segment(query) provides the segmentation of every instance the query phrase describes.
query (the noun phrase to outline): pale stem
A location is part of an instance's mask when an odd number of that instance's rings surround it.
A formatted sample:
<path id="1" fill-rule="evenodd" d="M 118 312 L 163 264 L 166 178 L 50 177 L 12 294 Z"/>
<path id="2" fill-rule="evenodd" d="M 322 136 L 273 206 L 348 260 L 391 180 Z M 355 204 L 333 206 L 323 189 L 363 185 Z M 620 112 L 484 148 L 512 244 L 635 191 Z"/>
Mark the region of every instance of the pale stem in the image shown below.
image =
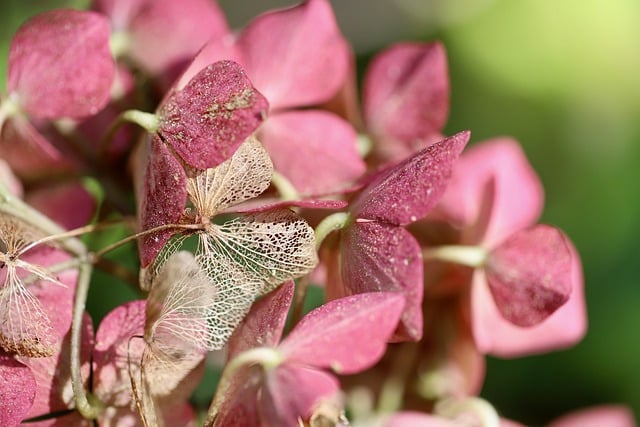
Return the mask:
<path id="1" fill-rule="evenodd" d="M 434 408 L 436 414 L 452 420 L 457 420 L 465 424 L 472 424 L 481 427 L 500 427 L 500 418 L 497 412 L 493 406 L 485 400 L 477 397 L 471 397 L 469 398 L 460 399 L 450 398 L 437 402 Z"/>
<path id="2" fill-rule="evenodd" d="M 73 311 L 73 320 L 71 330 L 71 371 L 72 387 L 75 399 L 76 408 L 85 419 L 93 419 L 97 418 L 103 409 L 101 405 L 93 399 L 92 400 L 95 404 L 90 403 L 84 388 L 81 372 L 82 322 L 85 309 L 92 269 L 92 265 L 84 263 L 80 265 Z"/>
<path id="3" fill-rule="evenodd" d="M 351 218 L 350 214 L 346 212 L 337 212 L 326 217 L 321 221 L 315 229 L 316 250 L 319 250 L 324 239 L 332 232 L 343 228 L 347 225 Z"/>
<path id="4" fill-rule="evenodd" d="M 367 156 L 371 151 L 373 144 L 371 138 L 366 134 L 358 134 L 357 141 L 357 148 L 359 155 L 363 158 Z"/>
<path id="5" fill-rule="evenodd" d="M 209 409 L 204 425 L 206 427 L 212 427 L 219 410 L 226 397 L 226 394 L 231 386 L 234 375 L 244 366 L 261 365 L 265 371 L 272 369 L 282 363 L 284 357 L 274 348 L 260 347 L 248 350 L 239 354 L 228 363 L 222 373 L 218 387 Z"/>
<path id="6" fill-rule="evenodd" d="M 16 103 L 9 97 L 0 100 L 0 132 L 2 129 L 5 121 L 9 118 L 16 114 L 20 111 Z"/>
<path id="7" fill-rule="evenodd" d="M 290 200 L 299 200 L 300 198 L 298 193 L 296 189 L 290 181 L 286 177 L 274 170 L 272 176 L 272 183 L 275 187 L 280 195 L 280 198 L 285 201 Z"/>
<path id="8" fill-rule="evenodd" d="M 149 133 L 155 133 L 160 126 L 160 119 L 155 113 L 149 113 L 137 110 L 126 110 L 119 115 L 109 127 L 107 131 L 101 139 L 99 145 L 99 155 L 101 156 L 106 153 L 116 133 L 123 124 L 132 123 L 136 124 L 147 131 Z"/>
<path id="9" fill-rule="evenodd" d="M 423 249 L 422 255 L 424 261 L 435 260 L 450 262 L 459 264 L 475 268 L 480 268 L 484 266 L 489 255 L 488 249 L 478 246 L 447 245 Z"/>

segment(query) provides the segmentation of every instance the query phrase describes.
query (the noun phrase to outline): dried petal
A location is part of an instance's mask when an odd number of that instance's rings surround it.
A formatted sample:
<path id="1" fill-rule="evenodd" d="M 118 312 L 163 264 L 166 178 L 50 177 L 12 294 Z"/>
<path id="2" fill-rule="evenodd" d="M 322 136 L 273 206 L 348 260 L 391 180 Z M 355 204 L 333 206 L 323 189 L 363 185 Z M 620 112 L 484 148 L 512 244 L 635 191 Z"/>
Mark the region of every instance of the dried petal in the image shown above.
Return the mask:
<path id="1" fill-rule="evenodd" d="M 337 116 L 320 110 L 307 110 L 280 113 L 269 118 L 260 130 L 261 138 L 273 161 L 276 170 L 285 176 L 301 194 L 326 194 L 335 192 L 363 174 L 365 170 L 365 165 L 357 150 L 357 135 L 352 126 Z"/>
<path id="2" fill-rule="evenodd" d="M 279 349 L 286 359 L 286 363 L 289 367 L 293 362 L 318 368 L 330 367 L 335 371 L 342 374 L 356 373 L 369 367 L 379 360 L 385 352 L 387 342 L 396 327 L 404 306 L 404 298 L 397 293 L 385 292 L 374 292 L 354 295 L 329 302 L 306 315 L 280 345 Z"/>
<path id="3" fill-rule="evenodd" d="M 380 221 L 398 225 L 406 225 L 423 217 L 433 208 L 443 194 L 451 175 L 454 164 L 469 139 L 470 133 L 466 130 L 424 149 L 410 158 L 395 166 L 379 176 L 365 188 L 359 197 L 352 203 L 351 210 L 357 218 Z"/>
<path id="4" fill-rule="evenodd" d="M 419 340 L 422 335 L 423 266 L 420 246 L 412 235 L 403 228 L 381 223 L 357 221 L 343 232 L 341 258 L 342 274 L 346 295 L 368 292 L 387 291 L 399 292 L 406 298 L 406 304 L 400 326 L 394 338 L 402 340 Z"/>
<path id="5" fill-rule="evenodd" d="M 97 113 L 108 102 L 115 71 L 114 63 L 109 46 L 110 27 L 106 17 L 94 12 L 66 9 L 61 9 L 42 13 L 32 18 L 19 29 L 12 40 L 8 64 L 8 89 L 24 111 L 41 118 L 59 118 L 64 117 L 79 118 Z"/>
<path id="6" fill-rule="evenodd" d="M 543 321 L 567 301 L 572 290 L 572 256 L 563 233 L 557 229 L 544 225 L 539 225 L 533 228 L 519 232 L 509 238 L 491 253 L 486 266 L 486 277 L 497 307 L 506 319 L 519 326 L 533 326 Z"/>
<path id="7" fill-rule="evenodd" d="M 195 168 L 202 169 L 214 167 L 231 157 L 241 143 L 253 133 L 266 116 L 268 104 L 265 98 L 253 87 L 240 66 L 232 61 L 220 61 L 206 67 L 193 77 L 183 89 L 171 93 L 159 109 L 158 114 L 161 120 L 159 132 L 163 139 L 186 163 Z"/>

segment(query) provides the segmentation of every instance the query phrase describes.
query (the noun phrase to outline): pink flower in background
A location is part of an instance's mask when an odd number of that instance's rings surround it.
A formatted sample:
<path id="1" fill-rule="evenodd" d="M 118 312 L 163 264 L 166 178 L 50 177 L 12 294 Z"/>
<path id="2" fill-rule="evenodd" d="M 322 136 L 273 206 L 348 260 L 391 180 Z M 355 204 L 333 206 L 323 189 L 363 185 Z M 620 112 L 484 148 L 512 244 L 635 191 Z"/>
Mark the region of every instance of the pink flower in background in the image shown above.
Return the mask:
<path id="1" fill-rule="evenodd" d="M 627 407 L 620 405 L 601 405 L 578 410 L 562 416 L 549 423 L 546 427 L 636 427 L 636 423 L 632 411 Z M 525 427 L 524 425 L 510 420 L 502 419 L 499 427 Z"/>
<path id="2" fill-rule="evenodd" d="M 314 107 L 335 95 L 347 77 L 351 60 L 349 48 L 339 31 L 329 2 L 325 0 L 310 0 L 291 8 L 269 12 L 259 16 L 240 32 L 211 40 L 198 55 L 180 80 L 179 87 L 208 63 L 222 59 L 234 60 L 243 66 L 255 87 L 267 98 L 270 106 L 270 116 L 260 128 L 259 138 L 269 152 L 276 171 L 285 176 L 301 195 L 333 193 L 360 176 L 365 171 L 365 166 L 356 149 L 357 134 L 349 124 L 335 114 Z"/>

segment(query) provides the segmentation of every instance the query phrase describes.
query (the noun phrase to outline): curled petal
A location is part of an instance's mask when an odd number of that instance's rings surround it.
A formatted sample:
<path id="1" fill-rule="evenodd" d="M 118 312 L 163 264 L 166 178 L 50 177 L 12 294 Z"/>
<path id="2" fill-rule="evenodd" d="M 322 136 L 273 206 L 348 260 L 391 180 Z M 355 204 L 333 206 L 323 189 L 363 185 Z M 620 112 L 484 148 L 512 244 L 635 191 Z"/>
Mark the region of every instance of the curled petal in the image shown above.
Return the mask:
<path id="1" fill-rule="evenodd" d="M 488 284 L 499 310 L 506 319 L 519 326 L 533 326 L 543 321 L 567 301 L 572 290 L 572 256 L 565 236 L 560 230 L 544 225 L 539 225 L 531 229 L 519 232 L 509 238 L 491 253 L 485 268 Z"/>
<path id="2" fill-rule="evenodd" d="M 419 340 L 422 335 L 423 264 L 419 245 L 413 236 L 404 228 L 390 225 L 356 220 L 343 234 L 341 255 L 342 275 L 346 295 L 368 292 L 387 291 L 399 292 L 404 295 L 406 302 L 399 329 L 394 337 L 395 340 Z"/>
<path id="3" fill-rule="evenodd" d="M 170 93 L 158 111 L 161 121 L 159 132 L 165 141 L 186 163 L 195 168 L 202 169 L 214 167 L 231 157 L 241 143 L 253 133 L 266 116 L 268 104 L 264 96 L 253 87 L 242 69 L 237 63 L 228 60 L 217 62 L 208 66 L 196 74 L 183 89 Z"/>
<path id="4" fill-rule="evenodd" d="M 449 111 L 449 81 L 445 50 L 441 43 L 421 44 L 402 43 L 391 47 L 377 55 L 368 68 L 364 84 L 363 101 L 365 119 L 370 130 L 377 137 L 376 146 L 384 158 L 391 160 L 401 159 L 437 140 L 447 120 Z"/>
<path id="5" fill-rule="evenodd" d="M 36 382 L 34 376 L 29 368 L 12 357 L 4 353 L 0 352 L 0 425 L 8 427 L 18 426 L 29 410 L 33 403 L 36 392 Z"/>
<path id="6" fill-rule="evenodd" d="M 260 132 L 261 138 L 273 161 L 275 169 L 286 177 L 300 194 L 326 194 L 335 192 L 356 179 L 365 172 L 365 165 L 357 150 L 357 135 L 353 127 L 337 116 L 327 112 L 316 110 L 277 113 L 266 121 Z"/>
<path id="7" fill-rule="evenodd" d="M 11 43 L 8 65 L 8 88 L 23 109 L 31 115 L 47 119 L 64 117 L 77 118 L 95 114 L 108 102 L 116 68 L 109 47 L 110 26 L 106 17 L 94 12 L 66 9 L 43 12 L 31 19 L 18 30 Z"/>

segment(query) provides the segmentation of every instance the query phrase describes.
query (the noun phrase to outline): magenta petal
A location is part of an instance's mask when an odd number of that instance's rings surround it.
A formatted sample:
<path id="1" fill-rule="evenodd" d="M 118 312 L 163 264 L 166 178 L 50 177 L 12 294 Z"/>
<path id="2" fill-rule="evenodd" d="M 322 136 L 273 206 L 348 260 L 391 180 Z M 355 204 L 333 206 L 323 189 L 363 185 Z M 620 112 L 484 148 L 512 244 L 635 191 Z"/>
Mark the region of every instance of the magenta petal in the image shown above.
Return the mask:
<path id="1" fill-rule="evenodd" d="M 566 238 L 560 230 L 544 225 L 539 225 L 533 228 L 516 233 L 491 253 L 485 269 L 488 284 L 499 310 L 506 319 L 519 326 L 532 326 L 544 320 L 568 300 L 572 290 L 572 255 Z"/>
<path id="2" fill-rule="evenodd" d="M 55 118 L 66 117 L 77 118 L 97 113 L 109 100 L 111 86 L 114 78 L 115 68 L 109 45 L 110 27 L 106 16 L 93 12 L 67 9 L 46 12 L 32 18 L 18 30 L 11 43 L 8 65 L 8 90 L 17 97 L 20 106 L 31 115 L 43 118 Z"/>
<path id="3" fill-rule="evenodd" d="M 603 405 L 588 408 L 573 412 L 553 421 L 547 427 L 637 427 L 632 410 L 630 408 L 620 405 Z"/>
<path id="4" fill-rule="evenodd" d="M 294 282 L 289 281 L 263 297 L 252 306 L 250 311 L 228 341 L 228 359 L 230 360 L 241 352 L 256 347 L 276 347 L 280 340 L 294 293 L 295 286 Z"/>
<path id="5" fill-rule="evenodd" d="M 410 43 L 402 43 L 391 47 L 376 56 L 369 67 L 365 78 L 363 96 L 364 113 L 368 128 L 377 138 L 378 148 L 392 158 L 410 154 L 433 137 L 440 134 L 448 117 L 449 109 L 449 82 L 445 48 L 439 43 L 424 44 Z"/>
<path id="6" fill-rule="evenodd" d="M 287 178 L 301 194 L 324 194 L 335 192 L 364 173 L 366 167 L 357 150 L 357 134 L 351 125 L 332 113 L 318 110 L 307 110 L 274 114 L 266 121 L 260 130 L 260 140 L 268 151 L 276 170 Z"/>
<path id="7" fill-rule="evenodd" d="M 181 90 L 172 93 L 161 106 L 158 113 L 162 122 L 159 131 L 165 142 L 171 146 L 186 163 L 198 169 L 204 169 L 214 167 L 231 157 L 241 143 L 256 130 L 265 117 L 268 107 L 267 101 L 251 84 L 244 71 L 237 63 L 230 61 L 221 61 L 210 65 L 202 70 Z"/>
<path id="8" fill-rule="evenodd" d="M 581 263 L 576 250 L 569 242 L 572 260 L 571 265 L 572 292 L 568 301 L 549 317 L 541 323 L 535 326 L 524 328 L 517 326 L 505 319 L 497 308 L 482 271 L 476 271 L 473 281 L 471 299 L 471 314 L 474 339 L 480 352 L 501 357 L 515 357 L 546 352 L 571 346 L 580 341 L 586 332 L 587 324 L 586 307 Z"/>
<path id="9" fill-rule="evenodd" d="M 96 9 L 110 16 L 115 32 L 124 32 L 131 42 L 127 53 L 134 61 L 148 71 L 155 73 L 163 72 L 169 67 L 189 59 L 210 39 L 221 37 L 229 32 L 224 16 L 216 3 L 209 0 L 182 0 L 178 2 L 171 0 L 129 0 L 125 2 L 117 0 L 96 0 Z"/>
<path id="10" fill-rule="evenodd" d="M 90 220 L 95 211 L 96 206 L 93 198 L 83 185 L 76 183 L 66 183 L 48 187 L 37 189 L 28 193 L 26 199 L 28 203 L 45 214 L 50 218 L 67 229 L 73 229 L 87 224 Z"/>
<path id="11" fill-rule="evenodd" d="M 294 362 L 321 368 L 330 367 L 335 371 L 342 374 L 356 373 L 369 367 L 379 360 L 385 352 L 387 342 L 395 329 L 405 304 L 401 295 L 390 292 L 370 292 L 351 296 L 331 301 L 312 311 L 301 320 L 281 344 L 279 348 L 289 364 Z"/>
<path id="12" fill-rule="evenodd" d="M 273 109 L 280 109 L 317 104 L 328 100 L 337 92 L 346 77 L 349 68 L 350 54 L 346 42 L 339 31 L 330 3 L 325 0 L 309 0 L 295 7 L 263 14 L 250 23 L 240 35 L 237 44 L 245 60 L 243 64 L 256 87 L 265 95 Z"/>
<path id="13" fill-rule="evenodd" d="M 180 218 L 186 205 L 187 189 L 187 178 L 183 168 L 162 142 L 158 136 L 154 135 L 151 140 L 146 141 L 148 150 L 142 184 L 142 193 L 139 197 L 139 222 L 141 230 L 149 230 L 165 224 L 175 224 Z M 139 239 L 139 248 L 142 267 L 149 265 L 174 233 L 171 229 L 147 235 Z"/>
<path id="14" fill-rule="evenodd" d="M 0 351 L 0 425 L 7 427 L 13 427 L 19 425 L 21 421 L 25 416 L 33 403 L 36 392 L 36 382 L 30 368 L 19 362 L 12 357 Z"/>
<path id="15" fill-rule="evenodd" d="M 267 375 L 265 386 L 260 396 L 259 404 L 261 425 L 267 427 L 296 427 L 300 425 L 298 421 L 299 418 L 305 419 L 309 418 L 315 405 L 323 398 L 330 397 L 339 392 L 339 385 L 337 380 L 330 374 L 309 367 L 286 364 L 278 367 Z"/>
<path id="16" fill-rule="evenodd" d="M 482 230 L 475 230 L 466 243 L 471 244 L 481 244 L 492 249 L 513 233 L 534 224 L 542 212 L 543 204 L 543 191 L 541 183 L 518 143 L 510 138 L 499 138 L 474 145 L 464 152 L 456 165 L 448 188 L 439 205 L 452 220 L 462 227 L 477 227 L 478 217 L 482 215 L 480 211 L 484 198 L 488 197 L 486 190 L 486 184 L 493 180 L 493 199 L 489 208 L 490 216 L 483 220 Z"/>
<path id="17" fill-rule="evenodd" d="M 459 425 L 443 418 L 440 418 L 432 415 L 415 412 L 408 412 L 400 412 L 395 414 L 388 419 L 384 425 L 384 427 L 454 427 Z"/>
<path id="18" fill-rule="evenodd" d="M 96 335 L 96 342 L 93 354 L 94 364 L 94 392 L 102 400 L 112 405 L 127 406 L 133 402 L 129 372 L 129 364 L 134 366 L 133 372 L 139 372 L 139 365 L 145 343 L 141 337 L 144 332 L 146 303 L 142 300 L 137 300 L 117 307 L 109 313 L 101 322 Z M 136 336 L 140 338 L 130 338 Z"/>
<path id="19" fill-rule="evenodd" d="M 250 427 L 261 426 L 257 402 L 262 382 L 262 368 L 257 366 L 242 366 L 236 373 L 232 379 L 230 387 L 226 390 L 223 401 L 219 409 L 213 427 L 225 427 L 229 426 L 238 427 Z"/>
<path id="20" fill-rule="evenodd" d="M 466 130 L 424 149 L 413 156 L 380 175 L 364 189 L 361 195 L 353 202 L 351 210 L 357 218 L 361 218 L 387 222 L 392 224 L 405 225 L 424 217 L 435 205 L 443 194 L 450 178 L 454 164 L 470 137 L 470 133 Z"/>
<path id="21" fill-rule="evenodd" d="M 342 278 L 344 283 L 346 294 L 358 294 L 367 292 L 388 291 L 399 292 L 404 295 L 406 302 L 399 329 L 393 340 L 419 340 L 422 335 L 423 264 L 420 245 L 412 235 L 404 228 L 386 224 L 357 221 L 344 231 L 342 243 Z"/>

